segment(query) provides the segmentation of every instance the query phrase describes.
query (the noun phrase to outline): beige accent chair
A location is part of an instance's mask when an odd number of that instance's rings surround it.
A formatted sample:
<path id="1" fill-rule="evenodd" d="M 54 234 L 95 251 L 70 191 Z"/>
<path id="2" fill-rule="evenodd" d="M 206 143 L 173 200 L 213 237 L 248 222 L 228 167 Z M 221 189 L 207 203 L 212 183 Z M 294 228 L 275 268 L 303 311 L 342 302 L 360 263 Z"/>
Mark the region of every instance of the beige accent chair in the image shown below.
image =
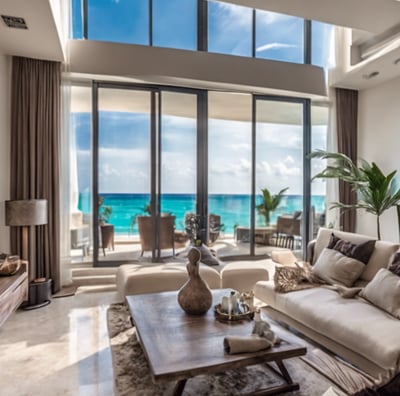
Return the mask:
<path id="1" fill-rule="evenodd" d="M 160 251 L 164 249 L 173 249 L 173 255 L 175 256 L 174 234 L 175 222 L 175 216 L 161 216 L 159 220 L 159 245 L 158 250 L 160 255 Z M 151 216 L 137 216 L 137 221 L 139 232 L 141 247 L 141 257 L 145 251 L 151 251 L 153 248 L 153 240 L 154 236 L 153 219 Z"/>

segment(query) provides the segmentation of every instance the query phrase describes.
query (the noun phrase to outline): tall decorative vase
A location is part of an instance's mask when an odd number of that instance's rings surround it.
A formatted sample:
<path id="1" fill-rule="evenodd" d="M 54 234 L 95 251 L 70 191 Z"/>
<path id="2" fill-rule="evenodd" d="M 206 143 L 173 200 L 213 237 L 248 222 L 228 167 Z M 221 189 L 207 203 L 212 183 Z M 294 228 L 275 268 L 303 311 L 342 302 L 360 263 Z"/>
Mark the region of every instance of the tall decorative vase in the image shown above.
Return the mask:
<path id="1" fill-rule="evenodd" d="M 206 313 L 210 308 L 212 304 L 212 294 L 209 287 L 205 281 L 200 277 L 199 270 L 201 255 L 199 249 L 193 248 L 189 251 L 188 256 L 189 262 L 186 267 L 188 272 L 189 278 L 187 282 L 181 288 L 178 293 L 178 303 L 185 312 L 191 315 L 201 315 Z"/>

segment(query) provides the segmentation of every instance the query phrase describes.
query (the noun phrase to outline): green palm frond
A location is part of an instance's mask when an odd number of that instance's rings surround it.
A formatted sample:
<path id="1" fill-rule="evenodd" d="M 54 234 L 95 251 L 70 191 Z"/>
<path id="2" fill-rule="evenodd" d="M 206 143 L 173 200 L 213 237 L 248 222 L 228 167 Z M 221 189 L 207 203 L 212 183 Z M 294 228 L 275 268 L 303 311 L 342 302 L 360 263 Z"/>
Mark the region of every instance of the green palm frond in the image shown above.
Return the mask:
<path id="1" fill-rule="evenodd" d="M 310 154 L 310 158 L 326 159 L 328 163 L 324 170 L 314 176 L 313 180 L 318 178 L 329 179 L 327 178 L 339 179 L 349 183 L 353 189 L 357 191 L 358 198 L 358 202 L 354 204 L 344 204 L 336 201 L 332 204 L 331 208 L 339 208 L 348 209 L 352 208 L 359 209 L 363 209 L 377 217 L 377 228 L 378 238 L 380 238 L 380 233 L 379 218 L 384 211 L 400 203 L 400 189 L 395 189 L 395 180 L 396 170 L 386 175 L 382 171 L 374 162 L 370 163 L 363 159 L 360 159 L 360 166 L 355 165 L 352 160 L 344 154 L 327 152 L 322 150 L 316 150 Z"/>

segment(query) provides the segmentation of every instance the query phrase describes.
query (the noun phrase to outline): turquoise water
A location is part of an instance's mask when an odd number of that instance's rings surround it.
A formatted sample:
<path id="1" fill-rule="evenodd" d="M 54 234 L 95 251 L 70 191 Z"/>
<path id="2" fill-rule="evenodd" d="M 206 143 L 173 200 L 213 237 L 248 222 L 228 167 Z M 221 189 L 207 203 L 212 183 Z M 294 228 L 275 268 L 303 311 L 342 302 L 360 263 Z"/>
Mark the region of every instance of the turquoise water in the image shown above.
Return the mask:
<path id="1" fill-rule="evenodd" d="M 116 234 L 138 234 L 137 226 L 134 221 L 136 215 L 144 214 L 144 208 L 150 201 L 150 194 L 100 194 L 104 199 L 104 205 L 112 206 L 112 213 L 108 222 L 114 224 Z M 209 213 L 220 215 L 224 233 L 229 234 L 233 234 L 235 225 L 245 226 L 249 226 L 250 222 L 250 195 L 229 195 L 217 194 L 209 196 Z M 163 194 L 161 201 L 161 212 L 169 212 L 176 217 L 176 229 L 180 230 L 184 230 L 184 217 L 187 212 L 195 212 L 195 195 L 189 194 Z M 271 216 L 271 223 L 276 222 L 276 218 L 284 213 L 289 213 L 302 210 L 302 196 L 296 195 L 285 195 L 280 206 Z M 311 203 L 315 208 L 316 213 L 320 213 L 325 212 L 325 196 L 315 195 L 311 197 Z M 91 210 L 90 194 L 81 194 L 79 200 L 79 208 L 83 213 L 90 214 Z M 263 217 L 256 214 L 256 225 L 259 226 L 265 225 Z M 261 196 L 256 197 L 256 204 L 261 201 Z"/>

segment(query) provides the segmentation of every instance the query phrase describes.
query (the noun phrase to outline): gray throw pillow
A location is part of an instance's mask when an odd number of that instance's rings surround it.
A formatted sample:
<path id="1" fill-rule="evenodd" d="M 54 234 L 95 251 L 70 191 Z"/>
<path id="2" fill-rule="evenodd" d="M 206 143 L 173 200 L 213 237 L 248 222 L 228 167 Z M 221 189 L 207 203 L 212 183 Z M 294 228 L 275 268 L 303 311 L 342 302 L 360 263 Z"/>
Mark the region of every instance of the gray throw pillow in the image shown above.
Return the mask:
<path id="1" fill-rule="evenodd" d="M 200 262 L 201 262 L 209 266 L 218 266 L 223 264 L 218 258 L 215 251 L 210 249 L 205 245 L 204 244 L 200 246 L 196 246 L 197 249 L 200 250 L 201 256 Z"/>
<path id="2" fill-rule="evenodd" d="M 374 240 L 370 240 L 359 244 L 355 244 L 349 241 L 344 240 L 338 237 L 332 232 L 329 243 L 327 247 L 338 251 L 345 255 L 345 256 L 353 258 L 366 264 L 368 263 L 371 257 L 374 250 L 376 241 Z"/>
<path id="3" fill-rule="evenodd" d="M 400 319 L 400 277 L 385 268 L 382 268 L 377 272 L 375 276 L 360 293 L 360 296 L 397 318 Z"/>
<path id="4" fill-rule="evenodd" d="M 365 268 L 365 264 L 360 261 L 350 257 L 348 257 L 338 251 L 332 249 L 324 248 L 313 267 L 313 274 L 324 281 L 330 284 L 337 284 L 351 287 L 360 276 Z"/>

